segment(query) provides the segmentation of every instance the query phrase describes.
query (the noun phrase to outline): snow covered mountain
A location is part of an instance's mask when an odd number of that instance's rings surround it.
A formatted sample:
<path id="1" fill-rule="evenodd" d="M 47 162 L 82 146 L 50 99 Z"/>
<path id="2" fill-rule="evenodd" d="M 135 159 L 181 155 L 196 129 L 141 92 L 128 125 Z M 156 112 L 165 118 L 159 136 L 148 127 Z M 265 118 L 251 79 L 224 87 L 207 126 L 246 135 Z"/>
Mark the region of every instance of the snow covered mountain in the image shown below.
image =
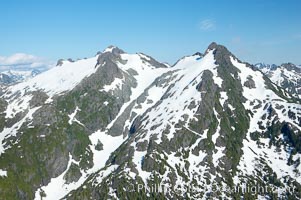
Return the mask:
<path id="1" fill-rule="evenodd" d="M 297 98 L 301 98 L 301 70 L 300 66 L 297 66 L 291 63 L 286 63 L 279 66 L 275 65 L 264 65 L 256 64 L 257 67 L 263 72 L 275 83 L 281 87 L 282 87 L 292 94 Z"/>
<path id="2" fill-rule="evenodd" d="M 198 199 L 233 198 L 255 199 L 290 198 L 300 198 L 301 180 L 300 167 L 301 147 L 301 102 L 288 90 L 282 89 L 254 66 L 239 60 L 223 46 L 212 43 L 203 55 L 199 53 L 184 57 L 171 67 L 141 53 L 129 54 L 118 48 L 111 46 L 91 58 L 74 61 L 61 61 L 59 65 L 24 82 L 8 87 L 0 99 L 0 194 L 9 199 L 139 199 Z M 266 186 L 267 190 L 239 190 L 244 187 L 250 188 Z"/>
<path id="3" fill-rule="evenodd" d="M 35 70 L 22 71 L 12 70 L 11 70 L 0 72 L 0 84 L 5 85 L 10 85 L 18 83 L 26 80 L 36 76 L 37 75 L 41 73 L 41 71 L 35 69 Z"/>

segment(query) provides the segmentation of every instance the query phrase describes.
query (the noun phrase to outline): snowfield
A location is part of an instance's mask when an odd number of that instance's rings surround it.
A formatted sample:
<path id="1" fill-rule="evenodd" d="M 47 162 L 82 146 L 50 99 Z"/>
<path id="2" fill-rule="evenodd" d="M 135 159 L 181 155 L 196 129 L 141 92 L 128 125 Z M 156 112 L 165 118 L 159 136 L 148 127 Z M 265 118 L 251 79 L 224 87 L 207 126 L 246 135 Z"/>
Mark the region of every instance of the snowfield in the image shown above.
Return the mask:
<path id="1" fill-rule="evenodd" d="M 267 129 L 268 124 L 275 122 L 288 123 L 297 131 L 301 131 L 299 116 L 301 120 L 301 105 L 287 100 L 288 93 L 281 90 L 282 96 L 267 86 L 265 74 L 258 70 L 254 70 L 231 55 L 228 61 L 236 73 L 227 75 L 235 79 L 240 88 L 239 94 L 245 99 L 238 106 L 233 103 L 229 103 L 231 91 L 225 89 L 228 79 L 222 78 L 216 55 L 216 49 L 208 49 L 205 54 L 201 56 L 197 54 L 180 59 L 173 67 L 164 64 L 156 66 L 151 57 L 141 53 L 134 54 L 120 53 L 117 60 L 113 60 L 123 76 L 122 78 L 113 78 L 111 83 L 99 86 L 96 90 L 106 97 L 114 97 L 118 92 L 122 100 L 115 112 L 103 127 L 98 126 L 86 135 L 87 139 L 90 143 L 85 148 L 91 150 L 93 157 L 93 166 L 86 169 L 80 169 L 81 177 L 76 181 L 67 184 L 64 178 L 72 164 L 80 165 L 70 153 L 67 167 L 65 171 L 56 177 L 52 177 L 49 183 L 40 186 L 35 192 L 35 200 L 40 199 L 43 192 L 46 196 L 45 200 L 60 199 L 71 194 L 72 191 L 82 187 L 87 179 L 96 186 L 121 167 L 117 162 L 107 163 L 111 155 L 123 147 L 129 147 L 133 150 L 129 162 L 122 167 L 130 180 L 140 178 L 145 185 L 156 175 L 151 171 L 145 171 L 142 167 L 145 157 L 156 155 L 165 162 L 164 173 L 157 175 L 161 182 L 171 187 L 169 175 L 173 172 L 176 176 L 175 184 L 185 187 L 195 183 L 199 186 L 208 182 L 209 193 L 213 188 L 216 179 L 222 176 L 223 165 L 225 161 L 227 151 L 226 146 L 222 146 L 225 132 L 232 133 L 237 127 L 235 122 L 225 122 L 223 112 L 229 113 L 229 119 L 235 116 L 235 111 L 239 112 L 241 108 L 248 113 L 249 127 L 243 129 L 246 133 L 245 137 L 241 138 L 242 152 L 233 180 L 236 185 L 246 182 L 246 177 L 254 175 L 259 166 L 266 164 L 276 174 L 279 180 L 289 176 L 301 184 L 301 166 L 288 166 L 287 161 L 291 151 L 282 144 L 278 150 L 275 146 L 269 144 L 270 138 L 261 138 L 256 141 L 252 140 L 251 134 L 255 132 L 262 133 Z M 29 129 L 33 126 L 34 113 L 47 104 L 55 105 L 56 97 L 64 94 L 73 89 L 84 80 L 102 68 L 106 63 L 98 64 L 99 54 L 91 58 L 78 60 L 74 62 L 63 60 L 62 64 L 21 83 L 6 88 L 2 96 L 7 102 L 7 106 L 4 112 L 6 120 L 19 119 L 9 127 L 5 127 L 0 134 L 0 156 L 11 147 L 5 143 L 7 138 L 16 136 L 23 125 L 27 123 Z M 167 151 L 150 152 L 149 148 L 137 147 L 146 140 L 148 146 L 150 141 L 159 146 L 172 141 L 179 132 L 191 134 L 194 140 L 175 152 Z M 212 101 L 216 101 L 210 112 L 209 119 L 216 118 L 213 131 L 210 123 L 204 130 L 193 127 L 192 122 L 200 122 L 207 113 L 200 113 L 198 109 L 202 102 L 208 102 L 205 95 L 211 93 L 217 94 Z M 71 126 L 75 123 L 87 128 L 87 124 L 78 114 L 83 112 L 83 108 L 75 104 L 66 115 L 66 124 Z M 49 98 L 39 106 L 32 106 L 30 102 L 34 99 L 36 91 L 43 91 Z M 281 71 L 276 70 L 272 79 L 274 83 L 282 84 L 283 79 Z M 117 136 L 111 136 L 110 131 L 115 124 L 120 125 L 122 132 Z M 127 132 L 135 123 L 139 118 L 138 130 L 133 137 Z M 10 174 L 10 170 L 4 167 L 0 171 L 0 179 L 5 178 Z M 116 47 L 110 46 L 101 53 L 106 54 L 114 54 Z M 100 101 L 100 107 L 111 106 L 110 98 Z M 213 74 L 208 84 L 203 75 L 209 71 Z M 201 92 L 197 86 L 207 83 L 209 89 Z M 269 108 L 273 108 L 274 118 L 262 117 L 269 114 Z M 211 150 L 205 151 L 197 146 L 204 145 L 210 145 Z M 129 87 L 130 92 L 125 91 L 129 79 L 135 83 Z M 293 81 L 296 77 L 292 72 L 286 73 Z M 248 87 L 245 83 L 251 79 L 255 85 Z M 114 190 L 110 187 L 107 192 L 114 197 Z M 301 159 L 301 154 L 293 155 L 294 160 Z M 80 97 L 90 94 L 84 90 Z M 47 134 L 38 136 L 43 139 L 47 139 Z M 199 187 L 198 192 L 204 192 L 204 187 Z M 179 152 L 188 152 L 185 158 Z M 295 113 L 295 118 L 290 116 L 290 112 Z M 285 141 L 283 133 L 279 139 Z M 191 152 L 195 149 L 198 149 L 197 154 Z M 227 182 L 220 180 L 221 186 Z M 96 148 L 98 144 L 102 145 L 101 149 Z M 183 174 L 187 177 L 188 181 L 183 178 Z M 224 192 L 221 197 L 227 198 Z M 232 173 L 232 168 L 226 173 Z M 219 169 L 212 172 L 212 168 Z M 261 121 L 264 127 L 259 126 Z M 99 105 L 94 109 L 98 111 Z"/>

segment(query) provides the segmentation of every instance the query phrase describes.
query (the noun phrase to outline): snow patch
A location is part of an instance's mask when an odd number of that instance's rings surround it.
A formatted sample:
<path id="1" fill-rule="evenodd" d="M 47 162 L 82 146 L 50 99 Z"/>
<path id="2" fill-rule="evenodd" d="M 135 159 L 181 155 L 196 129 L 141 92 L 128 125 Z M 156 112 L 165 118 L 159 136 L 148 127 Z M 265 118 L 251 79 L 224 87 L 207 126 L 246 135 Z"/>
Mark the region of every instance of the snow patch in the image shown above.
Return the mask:
<path id="1" fill-rule="evenodd" d="M 3 177 L 7 177 L 7 171 L 0 169 L 0 176 Z"/>
<path id="2" fill-rule="evenodd" d="M 104 88 L 99 91 L 103 91 L 107 92 L 112 91 L 116 89 L 121 89 L 124 81 L 124 77 L 123 79 L 117 78 L 115 78 L 113 82 L 111 84 L 103 86 L 103 87 Z"/>
<path id="3" fill-rule="evenodd" d="M 82 124 L 79 120 L 78 121 L 75 117 L 78 111 L 82 111 L 77 107 L 76 108 L 74 111 L 74 112 L 69 115 L 68 114 L 69 117 L 69 121 L 68 122 L 71 126 L 73 122 L 76 122 L 81 125 L 84 126 L 84 124 Z"/>
<path id="4" fill-rule="evenodd" d="M 7 149 L 11 147 L 9 146 L 5 148 L 4 147 L 3 141 L 8 138 L 12 136 L 16 136 L 17 133 L 19 129 L 20 129 L 24 122 L 26 122 L 28 120 L 32 120 L 32 115 L 41 107 L 37 107 L 30 109 L 23 119 L 22 119 L 18 122 L 17 122 L 11 127 L 7 128 L 7 127 L 3 129 L 3 130 L 0 134 L 0 155 Z"/>
<path id="5" fill-rule="evenodd" d="M 66 169 L 62 174 L 55 178 L 53 178 L 51 179 L 49 184 L 38 189 L 35 193 L 35 200 L 43 199 L 45 200 L 60 199 L 64 197 L 66 193 L 72 190 L 77 188 L 77 184 L 75 183 L 65 184 L 65 182 L 64 177 L 67 172 L 69 169 L 72 163 L 76 163 L 77 162 L 73 159 L 71 154 L 69 154 L 69 159 L 68 164 Z M 41 193 L 45 193 L 46 195 L 47 196 L 42 198 L 40 195 Z"/>

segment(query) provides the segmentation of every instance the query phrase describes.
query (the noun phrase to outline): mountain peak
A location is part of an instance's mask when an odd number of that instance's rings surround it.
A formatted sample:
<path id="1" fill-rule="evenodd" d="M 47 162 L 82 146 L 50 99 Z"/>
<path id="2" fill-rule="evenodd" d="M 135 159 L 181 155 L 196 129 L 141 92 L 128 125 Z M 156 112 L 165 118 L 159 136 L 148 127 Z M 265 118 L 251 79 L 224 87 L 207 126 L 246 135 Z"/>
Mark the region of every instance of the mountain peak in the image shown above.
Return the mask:
<path id="1" fill-rule="evenodd" d="M 215 49 L 219 46 L 216 42 L 212 42 L 208 47 L 207 49 L 211 49 L 209 50 Z"/>
<path id="2" fill-rule="evenodd" d="M 106 53 L 109 52 L 115 54 L 120 54 L 125 53 L 123 50 L 115 46 L 111 45 L 109 46 L 105 49 L 104 49 L 102 53 Z"/>
<path id="3" fill-rule="evenodd" d="M 210 50 L 214 50 L 214 52 L 213 53 L 216 61 L 220 66 L 226 64 L 224 63 L 229 63 L 227 64 L 231 65 L 230 57 L 237 59 L 225 46 L 217 44 L 218 43 L 212 42 L 208 47 L 205 53 L 205 56 Z"/>
<path id="4" fill-rule="evenodd" d="M 208 47 L 206 51 L 207 53 L 209 49 L 210 50 L 216 49 L 215 50 L 220 52 L 224 54 L 226 53 L 227 54 L 231 54 L 231 53 L 225 46 L 217 44 L 216 42 L 212 42 Z"/>
<path id="5" fill-rule="evenodd" d="M 293 70 L 299 73 L 301 72 L 301 69 L 297 66 L 295 64 L 288 62 L 290 63 L 284 63 L 280 66 L 290 71 L 294 71 Z"/>
<path id="6" fill-rule="evenodd" d="M 138 196 L 171 199 L 175 199 L 181 195 L 192 199 L 225 197 L 232 198 L 243 194 L 233 190 L 212 192 L 211 188 L 238 187 L 254 187 L 253 182 L 268 185 L 285 193 L 287 188 L 300 188 L 300 166 L 301 146 L 298 142 L 301 135 L 301 106 L 298 99 L 290 97 L 292 92 L 299 96 L 300 80 L 299 75 L 281 69 L 274 73 L 277 81 L 273 81 L 259 71 L 254 71 L 249 64 L 241 62 L 223 46 L 212 42 L 203 58 L 200 53 L 184 57 L 174 67 L 169 68 L 144 53 L 128 54 L 114 46 L 110 46 L 95 56 L 73 62 L 65 61 L 61 67 L 55 67 L 33 78 L 22 83 L 0 89 L 0 109 L 2 113 L 0 117 L 0 182 L 2 195 L 9 199 L 17 199 L 20 195 L 22 199 L 60 199 L 64 198 L 75 199 L 79 196 L 85 199 L 96 199 L 100 197 L 117 198 Z M 128 186 L 137 188 L 138 183 L 144 188 L 160 184 L 161 191 L 167 191 L 166 196 L 153 190 L 127 191 Z M 194 187 L 193 191 L 184 191 L 164 190 L 168 187 L 178 189 L 179 183 L 185 188 Z M 0 80 L 10 83 L 8 75 L 0 73 Z M 274 197 L 274 193 L 269 196 L 263 193 L 268 198 Z M 296 200 L 299 195 L 291 197 Z"/>

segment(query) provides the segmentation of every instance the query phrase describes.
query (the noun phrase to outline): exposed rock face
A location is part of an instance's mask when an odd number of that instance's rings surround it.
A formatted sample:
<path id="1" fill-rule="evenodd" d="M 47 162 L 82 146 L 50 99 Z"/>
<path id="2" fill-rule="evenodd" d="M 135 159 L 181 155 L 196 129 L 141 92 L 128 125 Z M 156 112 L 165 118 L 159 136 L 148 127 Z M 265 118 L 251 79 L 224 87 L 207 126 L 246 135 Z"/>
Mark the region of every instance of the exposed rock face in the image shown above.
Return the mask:
<path id="1" fill-rule="evenodd" d="M 79 166 L 73 163 L 72 163 L 68 170 L 64 176 L 64 180 L 65 179 L 67 184 L 78 181 L 81 176 L 82 176 Z"/>
<path id="2" fill-rule="evenodd" d="M 147 62 L 151 65 L 157 68 L 164 68 L 168 67 L 164 64 L 159 62 L 153 58 L 142 53 L 139 54 L 143 56 L 141 57 L 144 62 Z"/>
<path id="3" fill-rule="evenodd" d="M 5 74 L 1 74 L 1 82 L 4 84 L 9 84 L 13 83 L 13 81 L 9 76 Z"/>
<path id="4" fill-rule="evenodd" d="M 40 86 L 38 78 L 33 86 L 29 85 L 20 90 L 17 86 L 4 89 L 0 103 L 0 170 L 7 170 L 7 176 L 0 176 L 0 193 L 9 199 L 30 199 L 42 197 L 48 199 L 115 199 L 119 198 L 134 199 L 171 199 L 232 198 L 275 198 L 275 194 L 270 191 L 259 192 L 255 194 L 223 189 L 216 193 L 216 188 L 231 187 L 242 185 L 255 186 L 256 183 L 280 189 L 294 187 L 298 189 L 295 193 L 283 192 L 276 195 L 282 198 L 300 198 L 301 181 L 300 177 L 301 133 L 301 106 L 299 100 L 283 89 L 253 66 L 239 60 L 223 46 L 212 43 L 204 54 L 198 53 L 182 58 L 173 67 L 169 67 L 142 53 L 128 54 L 116 47 L 111 46 L 87 61 L 61 62 L 59 68 L 66 69 L 84 62 L 92 72 L 85 76 L 70 89 L 58 92 L 47 90 L 48 86 Z M 160 185 L 165 186 L 167 191 L 141 190 L 141 187 Z M 63 84 L 68 76 L 59 80 Z M 282 68 L 293 70 L 290 65 Z M 79 70 L 82 74 L 81 68 L 73 68 Z"/>
<path id="5" fill-rule="evenodd" d="M 95 149 L 99 151 L 103 150 L 103 145 L 99 139 L 97 142 L 97 146 L 96 144 Z"/>
<path id="6" fill-rule="evenodd" d="M 90 177 L 95 181 L 93 187 L 89 182 L 85 182 L 81 188 L 71 193 L 71 199 L 80 196 L 96 198 L 102 197 L 109 198 L 117 194 L 129 198 L 153 196 L 157 198 L 177 199 L 198 198 L 217 198 L 221 195 L 201 188 L 205 185 L 212 187 L 222 187 L 225 183 L 229 188 L 235 184 L 251 184 L 255 181 L 272 184 L 280 186 L 278 181 L 272 180 L 270 170 L 275 169 L 270 164 L 267 158 L 261 156 L 260 152 L 264 152 L 265 147 L 259 141 L 263 142 L 268 134 L 273 134 L 272 138 L 277 137 L 287 130 L 286 126 L 281 125 L 279 111 L 288 115 L 294 120 L 294 115 L 286 111 L 282 100 L 276 100 L 271 104 L 265 104 L 270 101 L 269 96 L 259 95 L 254 98 L 246 92 L 251 89 L 255 95 L 260 87 L 266 88 L 283 97 L 284 92 L 276 87 L 257 70 L 252 66 L 239 62 L 225 47 L 212 43 L 205 54 L 204 59 L 213 52 L 215 68 L 202 70 L 199 80 L 197 72 L 190 83 L 182 90 L 177 83 L 185 80 L 185 75 L 179 73 L 177 66 L 181 64 L 181 59 L 174 67 L 174 71 L 157 79 L 153 86 L 161 86 L 163 90 L 161 98 L 141 116 L 137 117 L 131 126 L 129 139 L 118 148 L 107 162 L 107 167 L 117 166 L 109 176 L 101 176 L 102 172 L 108 172 L 107 168 Z M 186 114 L 184 110 L 177 115 L 183 116 L 175 123 L 168 113 L 177 112 L 177 106 L 181 99 L 175 90 L 180 90 L 183 96 L 191 87 L 200 93 L 200 97 L 186 104 L 189 109 L 194 111 L 193 118 Z M 167 193 L 158 193 L 150 191 L 142 192 L 127 192 L 125 185 L 134 185 L 141 184 L 154 185 L 160 183 L 170 188 L 176 188 L 179 179 L 184 192 L 180 193 L 171 190 Z M 248 198 L 252 194 L 227 191 L 222 191 L 225 195 L 233 198 L 241 196 Z M 257 164 L 246 166 L 246 159 L 258 160 L 262 171 L 258 171 Z M 293 142 L 285 142 L 281 144 L 272 143 L 285 152 L 283 145 L 291 145 Z M 198 188 L 200 192 L 187 194 L 189 187 Z M 264 176 L 265 182 L 253 177 L 254 172 L 259 177 Z M 140 97 L 139 103 L 148 101 L 145 95 Z M 268 116 L 260 121 L 254 115 L 265 116 L 268 112 Z M 258 147 L 250 142 L 250 137 L 257 141 Z M 263 194 L 272 198 L 274 194 L 267 192 Z M 168 102 L 174 98 L 179 100 L 174 101 L 175 106 Z M 299 187 L 299 182 L 293 182 L 294 187 Z M 166 116 L 162 121 L 158 120 L 162 115 Z M 299 195 L 295 194 L 281 194 L 290 196 Z M 169 123 L 165 123 L 164 119 L 170 119 Z M 103 192 L 108 190 L 113 192 L 108 194 Z M 261 133 L 257 132 L 257 128 L 261 129 Z M 246 168 L 252 172 L 248 174 Z M 147 91 L 151 91 L 151 85 Z M 294 128 L 298 127 L 294 122 Z M 253 155 L 249 155 L 250 149 Z M 89 195 L 83 195 L 88 191 Z M 301 131 L 297 131 L 299 136 Z"/>
<path id="7" fill-rule="evenodd" d="M 301 68 L 296 66 L 295 64 L 289 63 L 285 63 L 281 65 L 283 67 L 290 71 L 294 71 L 298 73 L 301 73 Z"/>
<path id="8" fill-rule="evenodd" d="M 89 170 L 98 163 L 93 163 L 93 155 L 89 136 L 99 130 L 107 130 L 108 124 L 114 120 L 117 116 L 124 104 L 129 101 L 133 89 L 137 87 L 137 81 L 135 78 L 138 74 L 135 69 L 126 71 L 121 68 L 118 63 L 123 65 L 128 62 L 120 56 L 125 52 L 115 47 L 111 52 L 100 53 L 95 64 L 96 72 L 85 78 L 71 90 L 58 95 L 51 95 L 42 89 L 38 89 L 35 91 L 30 90 L 11 92 L 15 90 L 9 88 L 3 95 L 1 109 L 4 115 L 1 114 L 1 132 L 5 126 L 16 130 L 16 135 L 10 135 L 1 142 L 7 150 L 0 158 L 1 162 L 0 169 L 8 169 L 11 174 L 10 178 L 6 180 L 0 181 L 0 185 L 7 184 L 18 181 L 15 193 L 11 191 L 11 187 L 6 187 L 0 190 L 2 194 L 6 194 L 7 198 L 13 198 L 33 199 L 36 191 L 40 186 L 47 185 L 51 179 L 65 173 L 63 180 L 67 184 L 77 182 L 84 175 L 83 170 Z M 112 127 L 106 134 L 116 136 L 122 135 L 125 122 L 128 118 L 133 105 L 129 105 L 115 121 Z M 20 105 L 23 104 L 12 118 L 5 119 L 5 113 L 9 107 L 8 104 L 15 101 Z M 99 139 L 94 150 L 102 152 L 105 146 Z M 120 87 L 112 87 L 112 89 L 106 89 L 114 84 L 113 82 L 118 79 L 122 80 Z M 138 61 L 145 62 L 145 66 L 151 66 L 150 63 L 139 58 Z M 60 67 L 64 68 L 65 63 L 61 60 Z M 25 166 L 30 166 L 27 170 L 20 172 Z M 67 63 L 71 63 L 77 64 L 77 61 L 67 61 Z M 31 185 L 25 189 L 21 185 Z M 28 98 L 28 107 L 26 107 L 27 100 L 24 98 Z M 41 194 L 46 195 L 43 191 L 41 189 Z M 157 65 L 151 67 L 160 68 Z M 72 157 L 72 163 L 68 164 Z M 18 128 L 13 127 L 20 124 Z M 131 56 L 137 59 L 135 55 Z M 107 159 L 110 154 L 106 155 Z"/>
<path id="9" fill-rule="evenodd" d="M 255 83 L 251 76 L 249 76 L 248 75 L 247 80 L 244 84 L 244 86 L 245 86 L 251 89 L 254 88 L 256 88 Z"/>
<path id="10" fill-rule="evenodd" d="M 283 88 L 295 97 L 300 99 L 301 97 L 301 68 L 291 63 L 286 63 L 279 66 L 273 65 L 273 67 L 268 66 L 270 65 L 265 65 L 260 67 L 260 70 L 268 76 L 274 83 Z"/>
<path id="11" fill-rule="evenodd" d="M 63 61 L 63 59 L 59 59 L 57 62 L 56 66 L 62 66 L 63 64 L 64 59 Z"/>

